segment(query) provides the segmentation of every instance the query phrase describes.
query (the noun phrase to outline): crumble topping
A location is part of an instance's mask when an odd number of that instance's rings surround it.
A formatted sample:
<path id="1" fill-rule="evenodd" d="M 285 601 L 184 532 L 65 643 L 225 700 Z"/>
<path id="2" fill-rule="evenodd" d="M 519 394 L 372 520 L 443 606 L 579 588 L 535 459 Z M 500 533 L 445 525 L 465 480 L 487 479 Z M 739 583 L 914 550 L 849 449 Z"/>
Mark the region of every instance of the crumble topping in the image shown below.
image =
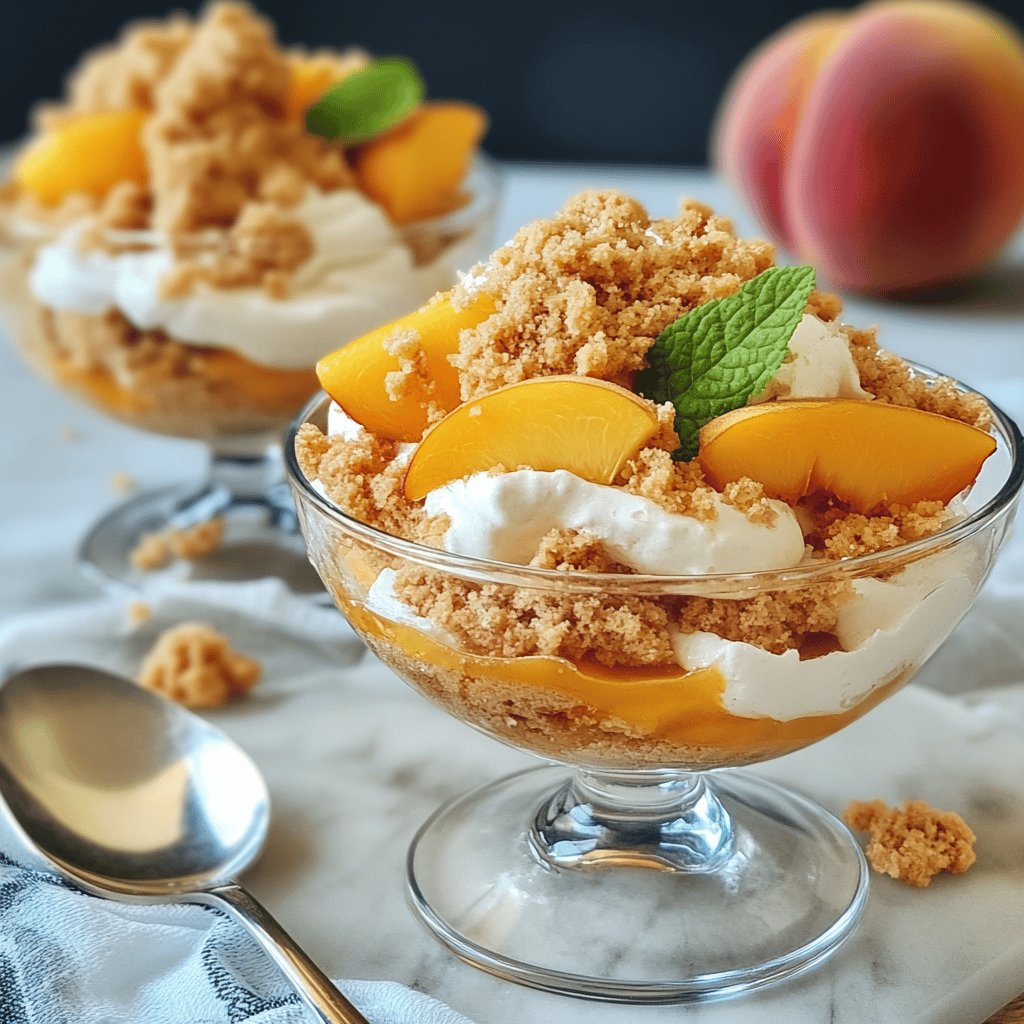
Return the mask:
<path id="1" fill-rule="evenodd" d="M 639 202 L 614 192 L 584 192 L 554 218 L 526 226 L 484 266 L 476 268 L 451 294 L 454 307 L 464 308 L 482 287 L 493 295 L 498 310 L 477 327 L 461 331 L 459 353 L 452 358 L 466 400 L 525 379 L 554 374 L 582 374 L 630 386 L 658 332 L 691 308 L 734 292 L 774 262 L 768 243 L 736 239 L 728 220 L 693 202 L 684 203 L 678 218 L 651 220 Z M 400 568 L 394 581 L 397 598 L 450 634 L 456 645 L 474 653 L 516 657 L 542 654 L 591 658 L 608 665 L 673 665 L 672 631 L 704 631 L 780 654 L 792 649 L 806 659 L 842 649 L 835 634 L 839 609 L 856 594 L 850 582 L 834 581 L 763 593 L 751 598 L 559 596 L 535 589 L 471 583 L 422 568 Z M 401 490 L 406 463 L 395 443 L 363 434 L 355 441 L 327 437 L 308 423 L 300 429 L 296 448 L 304 473 L 320 482 L 328 499 L 356 518 L 407 539 L 441 548 L 447 520 L 430 520 Z M 626 464 L 616 485 L 671 512 L 712 522 L 723 499 L 755 524 L 772 525 L 777 516 L 761 484 L 745 478 L 716 493 L 697 462 L 675 462 L 670 455 L 680 444 L 673 428 L 674 409 L 668 403 L 657 408 L 660 431 Z M 836 500 L 813 495 L 796 508 L 812 556 L 830 561 L 890 549 L 944 529 L 953 515 L 939 501 L 879 508 L 869 515 L 852 512 Z M 902 360 L 879 349 L 873 332 L 843 327 L 863 385 L 878 400 L 919 407 L 980 426 L 988 425 L 989 411 L 983 399 L 959 394 L 951 385 L 927 386 Z M 554 530 L 543 539 L 529 564 L 562 571 L 627 572 L 610 557 L 598 538 L 582 531 Z M 389 342 L 402 367 L 387 380 L 392 399 L 409 398 L 409 381 L 424 376 L 423 356 L 415 332 L 403 332 Z M 830 322 L 839 317 L 843 306 L 837 296 L 813 291 L 806 309 Z"/>
<path id="2" fill-rule="evenodd" d="M 942 378 L 933 385 L 914 375 L 908 364 L 897 356 L 881 349 L 877 342 L 877 331 L 873 329 L 859 330 L 844 326 L 843 331 L 849 339 L 851 353 L 859 374 L 862 387 L 878 399 L 896 405 L 913 407 L 964 422 L 987 431 L 993 422 L 990 407 L 980 395 L 960 393 L 950 378 Z"/>
<path id="3" fill-rule="evenodd" d="M 865 851 L 868 861 L 875 870 L 915 887 L 924 888 L 930 884 L 934 876 L 943 871 L 955 874 L 965 873 L 977 859 L 973 847 L 977 837 L 958 813 L 934 809 L 922 800 L 907 801 L 901 808 L 890 807 L 880 800 L 851 802 L 843 813 L 843 820 L 852 829 L 869 832 L 871 837 Z"/>
<path id="4" fill-rule="evenodd" d="M 855 593 L 848 581 L 830 581 L 825 583 L 804 584 L 799 589 L 762 592 L 751 598 L 728 600 L 697 597 L 683 598 L 678 624 L 687 632 L 703 631 L 713 633 L 725 639 L 749 643 L 775 654 L 781 654 L 791 649 L 801 650 L 812 639 L 817 652 L 820 635 L 834 636 L 839 606 Z"/>
<path id="5" fill-rule="evenodd" d="M 560 656 L 574 661 L 594 660 L 606 666 L 633 665 L 665 665 L 673 663 L 668 611 L 660 602 L 611 594 L 569 594 L 494 584 L 478 584 L 407 564 L 396 571 L 395 591 L 401 600 L 451 634 L 459 647 L 478 655 L 511 658 L 539 655 Z M 542 542 L 536 559 L 580 569 L 599 564 L 610 570 L 613 564 L 599 546 L 580 536 L 547 536 Z"/>
<path id="6" fill-rule="evenodd" d="M 227 639 L 207 624 L 190 622 L 181 624 L 162 633 L 142 663 L 138 679 L 140 685 L 191 708 L 215 708 L 224 705 L 229 698 L 244 696 L 259 679 L 262 672 L 259 662 L 232 650 Z"/>
<path id="7" fill-rule="evenodd" d="M 221 519 L 216 518 L 182 529 L 169 528 L 163 531 L 143 534 L 130 556 L 132 565 L 136 568 L 148 571 L 162 568 L 175 558 L 196 559 L 211 554 L 219 548 L 222 542 L 224 525 Z"/>
<path id="8" fill-rule="evenodd" d="M 910 506 L 893 505 L 884 513 L 869 515 L 852 512 L 829 500 L 819 509 L 809 506 L 815 525 L 807 536 L 807 541 L 827 559 L 839 559 L 886 550 L 935 534 L 950 524 L 956 516 L 939 501 L 919 501 Z"/>
<path id="9" fill-rule="evenodd" d="M 85 237 L 86 244 L 114 247 L 106 231 L 153 228 L 175 237 L 214 228 L 231 229 L 221 250 L 185 258 L 167 287 L 175 296 L 202 280 L 219 287 L 260 284 L 273 296 L 285 297 L 291 272 L 312 253 L 312 241 L 304 224 L 289 213 L 311 186 L 326 191 L 354 186 L 355 180 L 340 147 L 306 132 L 301 118 L 288 108 L 293 61 L 306 55 L 280 48 L 270 24 L 245 4 L 227 1 L 210 4 L 195 21 L 185 16 L 128 26 L 119 41 L 87 55 L 69 80 L 66 102 L 41 106 L 36 112 L 35 125 L 45 131 L 79 115 L 134 109 L 149 111 L 141 136 L 151 178 L 145 186 L 126 180 L 115 185 L 101 201 L 84 195 L 70 195 L 56 208 L 46 207 L 27 195 L 6 190 L 15 207 L 37 221 L 65 224 L 90 212 L 97 214 L 94 229 Z M 360 50 L 337 54 L 317 53 L 311 60 L 342 77 L 364 65 L 368 58 Z"/>
<path id="10" fill-rule="evenodd" d="M 582 374 L 629 386 L 631 375 L 643 367 L 646 353 L 662 329 L 694 306 L 732 293 L 773 263 L 773 247 L 767 242 L 739 240 L 733 235 L 730 222 L 697 203 L 685 203 L 677 219 L 651 220 L 641 203 L 619 193 L 590 191 L 573 198 L 555 218 L 526 225 L 478 271 L 486 276 L 486 287 L 499 298 L 498 310 L 480 326 L 462 332 L 459 355 L 452 360 L 460 371 L 463 399 L 473 398 L 506 384 L 544 375 Z M 466 302 L 465 283 L 455 288 L 455 302 Z"/>

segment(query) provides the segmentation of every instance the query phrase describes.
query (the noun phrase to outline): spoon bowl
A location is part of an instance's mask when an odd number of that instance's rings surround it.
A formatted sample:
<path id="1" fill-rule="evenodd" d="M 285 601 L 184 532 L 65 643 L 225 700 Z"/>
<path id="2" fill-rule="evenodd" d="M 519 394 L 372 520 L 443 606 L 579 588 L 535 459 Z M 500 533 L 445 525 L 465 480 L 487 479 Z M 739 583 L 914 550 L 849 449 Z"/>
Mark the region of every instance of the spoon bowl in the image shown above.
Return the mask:
<path id="1" fill-rule="evenodd" d="M 269 823 L 269 794 L 257 767 L 223 732 L 183 708 L 110 673 L 80 665 L 44 665 L 26 669 L 8 678 L 0 689 L 0 801 L 19 839 L 78 887 L 99 896 L 129 902 L 189 902 L 219 907 L 244 926 L 272 957 L 319 1019 L 337 1024 L 368 1024 L 273 918 L 252 896 L 232 880 L 261 853 Z"/>
<path id="2" fill-rule="evenodd" d="M 264 846 L 269 820 L 269 797 L 263 780 L 253 761 L 219 730 L 180 707 L 126 681 L 89 667 L 65 665 L 32 668 L 9 680 L 0 691 L 0 793 L 30 841 L 54 863 L 78 877 L 126 895 L 157 897 L 222 885 L 253 862 Z"/>

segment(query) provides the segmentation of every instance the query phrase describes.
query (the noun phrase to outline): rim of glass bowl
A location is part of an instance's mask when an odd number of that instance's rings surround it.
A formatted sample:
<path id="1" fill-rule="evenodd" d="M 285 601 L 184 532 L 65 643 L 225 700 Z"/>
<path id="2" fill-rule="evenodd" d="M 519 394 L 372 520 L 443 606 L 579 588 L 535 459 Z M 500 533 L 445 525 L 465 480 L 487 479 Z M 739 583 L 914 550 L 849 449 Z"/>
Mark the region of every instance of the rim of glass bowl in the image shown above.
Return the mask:
<path id="1" fill-rule="evenodd" d="M 462 186 L 470 196 L 469 201 L 456 209 L 440 215 L 397 226 L 396 230 L 402 240 L 409 243 L 421 237 L 457 235 L 466 233 L 494 213 L 500 198 L 501 173 L 496 163 L 482 151 L 477 151 Z M 69 223 L 59 225 L 49 224 L 19 215 L 8 214 L 0 218 L 0 243 L 39 245 L 56 238 L 69 227 Z M 152 229 L 109 229 L 103 233 L 112 244 L 138 248 L 152 248 L 168 243 L 165 235 Z M 197 252 L 213 249 L 229 237 L 229 228 L 218 228 L 174 236 L 174 244 L 186 248 L 192 245 Z"/>
<path id="2" fill-rule="evenodd" d="M 792 589 L 810 584 L 891 572 L 938 550 L 948 549 L 985 528 L 1009 510 L 1024 481 L 1024 440 L 1015 422 L 987 398 L 997 441 L 1008 448 L 1010 463 L 999 489 L 980 507 L 961 520 L 931 536 L 889 549 L 834 561 L 804 564 L 787 569 L 723 574 L 676 575 L 594 573 L 540 568 L 477 558 L 438 549 L 394 536 L 360 521 L 340 510 L 314 489 L 298 465 L 294 442 L 299 428 L 332 399 L 322 391 L 312 398 L 291 424 L 285 439 L 285 462 L 296 495 L 347 534 L 389 554 L 441 572 L 475 582 L 507 584 L 534 589 L 660 596 L 671 594 L 694 596 L 722 596 L 768 590 Z M 923 365 L 907 361 L 916 374 L 935 380 L 950 380 L 961 393 L 982 394 Z"/>

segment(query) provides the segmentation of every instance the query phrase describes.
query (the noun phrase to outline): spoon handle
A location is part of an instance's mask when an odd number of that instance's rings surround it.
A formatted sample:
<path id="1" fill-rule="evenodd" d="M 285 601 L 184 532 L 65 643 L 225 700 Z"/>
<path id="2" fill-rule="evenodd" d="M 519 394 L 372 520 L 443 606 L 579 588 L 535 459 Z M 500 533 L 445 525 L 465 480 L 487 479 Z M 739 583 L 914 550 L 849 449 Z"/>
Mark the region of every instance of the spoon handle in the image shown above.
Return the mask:
<path id="1" fill-rule="evenodd" d="M 246 928 L 251 935 L 275 962 L 319 1020 L 329 1024 L 369 1024 L 368 1020 L 341 993 L 268 911 L 243 888 L 235 884 L 228 884 L 193 895 L 196 901 L 218 906 Z"/>

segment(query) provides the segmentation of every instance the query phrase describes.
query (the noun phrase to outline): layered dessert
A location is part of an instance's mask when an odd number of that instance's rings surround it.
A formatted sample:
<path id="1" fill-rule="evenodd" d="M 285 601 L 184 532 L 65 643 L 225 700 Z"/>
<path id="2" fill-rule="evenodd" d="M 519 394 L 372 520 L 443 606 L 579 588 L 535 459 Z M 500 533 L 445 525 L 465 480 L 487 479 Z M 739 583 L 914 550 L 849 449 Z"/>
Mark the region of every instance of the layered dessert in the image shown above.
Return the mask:
<path id="1" fill-rule="evenodd" d="M 315 388 L 314 363 L 322 352 L 414 308 L 455 279 L 455 269 L 476 260 L 489 245 L 490 211 L 467 178 L 487 120 L 471 104 L 425 102 L 416 70 L 400 59 L 376 60 L 360 50 L 310 52 L 281 48 L 270 25 L 244 4 L 216 3 L 199 16 L 130 26 L 117 43 L 87 56 L 69 81 L 64 101 L 39 108 L 32 138 L 15 158 L 0 204 L 6 252 L 0 294 L 9 332 L 37 369 L 111 413 L 144 428 L 198 437 L 277 428 Z"/>
<path id="2" fill-rule="evenodd" d="M 296 437 L 296 459 L 310 486 L 345 516 L 337 529 L 308 514 L 305 528 L 311 556 L 339 605 L 378 656 L 454 715 L 498 737 L 552 759 L 607 768 L 714 767 L 757 762 L 821 739 L 869 710 L 913 674 L 968 608 L 989 563 L 981 543 L 942 541 L 966 515 L 964 498 L 996 444 L 986 401 L 949 380 L 918 372 L 879 346 L 874 332 L 845 325 L 837 297 L 816 291 L 811 267 L 776 267 L 770 244 L 737 238 L 728 220 L 693 202 L 673 218 L 652 219 L 640 203 L 619 193 L 593 192 L 577 196 L 553 219 L 534 223 L 422 309 L 322 359 L 319 380 L 333 400 L 324 419 L 303 424 Z"/>

